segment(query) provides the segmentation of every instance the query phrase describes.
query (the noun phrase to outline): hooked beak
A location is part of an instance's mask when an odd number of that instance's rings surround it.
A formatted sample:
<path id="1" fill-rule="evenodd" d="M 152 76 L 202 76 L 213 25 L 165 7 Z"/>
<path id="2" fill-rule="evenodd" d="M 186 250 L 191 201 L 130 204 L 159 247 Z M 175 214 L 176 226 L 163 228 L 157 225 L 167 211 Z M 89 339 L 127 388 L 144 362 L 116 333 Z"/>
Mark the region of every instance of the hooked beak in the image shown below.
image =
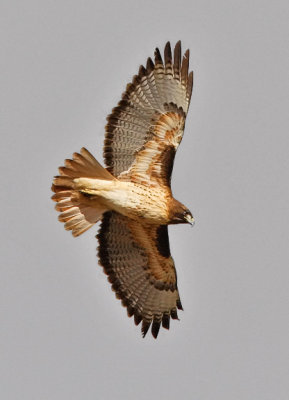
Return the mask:
<path id="1" fill-rule="evenodd" d="M 190 224 L 192 225 L 190 226 L 194 226 L 195 222 L 195 221 L 192 215 L 188 214 L 187 214 L 185 218 L 186 221 Z"/>

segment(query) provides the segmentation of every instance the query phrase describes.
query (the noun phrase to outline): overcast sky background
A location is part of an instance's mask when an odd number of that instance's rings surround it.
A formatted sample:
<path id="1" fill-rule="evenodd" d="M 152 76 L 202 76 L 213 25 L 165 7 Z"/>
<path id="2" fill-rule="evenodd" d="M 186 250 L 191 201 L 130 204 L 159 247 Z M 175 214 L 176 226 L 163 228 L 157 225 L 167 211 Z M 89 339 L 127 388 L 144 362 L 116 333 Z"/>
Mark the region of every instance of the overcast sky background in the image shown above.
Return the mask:
<path id="1" fill-rule="evenodd" d="M 181 399 L 206 400 L 289 400 L 289 320 L 288 167 L 289 1 L 212 1 L 202 0 L 180 1 L 126 1 L 2 0 L 0 8 L 1 71 L 0 76 L 1 120 L 1 185 L 0 374 L 1 398 L 9 400 Z M 114 295 L 96 259 L 96 227 L 75 240 L 58 221 L 50 196 L 51 180 L 64 160 L 85 145 L 101 162 L 105 119 L 120 98 L 126 85 L 158 45 L 162 49 L 168 39 L 174 44 L 179 38 L 191 51 L 191 67 L 195 73 L 195 84 L 184 139 L 176 157 L 172 185 L 175 196 L 192 210 L 196 220 L 196 227 L 176 226 L 170 228 L 171 249 L 177 268 L 180 293 L 185 312 L 180 312 L 180 321 L 172 321 L 170 331 L 161 330 L 157 341 L 148 334 L 145 340 Z"/>

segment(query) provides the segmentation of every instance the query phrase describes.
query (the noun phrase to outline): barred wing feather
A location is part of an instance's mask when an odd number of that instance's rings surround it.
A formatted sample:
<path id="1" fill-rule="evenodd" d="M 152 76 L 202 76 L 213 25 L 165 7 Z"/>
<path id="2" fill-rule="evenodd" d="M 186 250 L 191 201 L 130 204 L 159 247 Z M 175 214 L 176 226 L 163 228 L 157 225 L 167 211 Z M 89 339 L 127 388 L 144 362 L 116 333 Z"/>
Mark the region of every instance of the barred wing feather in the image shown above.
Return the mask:
<path id="1" fill-rule="evenodd" d="M 161 323 L 164 328 L 169 329 L 170 318 L 177 319 L 177 308 L 182 309 L 178 291 L 176 273 L 173 260 L 170 254 L 167 226 L 146 226 L 114 212 L 107 212 L 104 216 L 98 236 L 99 242 L 98 250 L 100 261 L 117 297 L 122 300 L 122 304 L 126 307 L 129 316 L 134 316 L 135 323 L 139 324 L 142 320 L 142 332 L 144 337 L 151 325 L 153 337 L 157 337 Z"/>
<path id="2" fill-rule="evenodd" d="M 106 133 L 104 145 L 104 158 L 108 169 L 115 177 L 127 179 L 127 173 L 131 176 L 139 174 L 135 163 L 143 162 L 140 156 L 136 162 L 136 155 L 146 148 L 156 147 L 150 154 L 146 154 L 151 162 L 157 162 L 157 157 L 161 155 L 165 146 L 174 146 L 175 152 L 182 138 L 185 121 L 190 101 L 193 82 L 193 71 L 188 74 L 189 62 L 189 49 L 181 58 L 181 42 L 177 43 L 174 49 L 174 54 L 172 55 L 170 43 L 168 42 L 165 47 L 164 56 L 164 63 L 158 49 L 156 49 L 154 62 L 149 58 L 145 67 L 141 66 L 138 73 L 127 87 L 118 105 L 107 118 Z M 131 167 L 136 167 L 134 172 L 130 171 Z M 157 141 L 157 146 L 153 145 Z"/>

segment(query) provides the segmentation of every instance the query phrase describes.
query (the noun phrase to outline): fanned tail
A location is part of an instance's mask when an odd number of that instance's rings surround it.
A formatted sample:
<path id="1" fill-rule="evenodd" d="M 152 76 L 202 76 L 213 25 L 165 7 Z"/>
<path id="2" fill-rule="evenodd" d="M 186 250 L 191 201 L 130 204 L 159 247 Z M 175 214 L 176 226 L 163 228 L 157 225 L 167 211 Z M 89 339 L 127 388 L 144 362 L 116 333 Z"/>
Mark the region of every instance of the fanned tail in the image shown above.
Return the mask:
<path id="1" fill-rule="evenodd" d="M 64 222 L 65 229 L 72 231 L 73 236 L 79 236 L 91 227 L 102 218 L 103 213 L 107 210 L 95 196 L 86 195 L 77 190 L 73 179 L 82 178 L 93 178 L 105 180 L 111 180 L 115 179 L 106 169 L 101 166 L 88 150 L 83 147 L 79 153 L 74 153 L 72 161 L 69 159 L 65 160 L 65 166 L 59 168 L 60 175 L 55 177 L 51 189 L 55 193 L 51 198 L 57 203 L 55 209 L 60 212 L 59 221 Z"/>

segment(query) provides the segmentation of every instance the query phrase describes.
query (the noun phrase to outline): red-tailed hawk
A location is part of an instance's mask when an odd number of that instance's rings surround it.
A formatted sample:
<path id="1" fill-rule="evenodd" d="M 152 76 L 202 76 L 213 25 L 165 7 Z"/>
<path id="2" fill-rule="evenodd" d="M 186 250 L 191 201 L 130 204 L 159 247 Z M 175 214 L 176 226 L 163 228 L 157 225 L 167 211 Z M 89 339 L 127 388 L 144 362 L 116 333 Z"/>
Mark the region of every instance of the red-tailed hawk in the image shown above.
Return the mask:
<path id="1" fill-rule="evenodd" d="M 151 325 L 152 334 L 156 339 L 161 325 L 169 330 L 170 318 L 178 320 L 177 309 L 182 309 L 178 290 L 176 272 L 170 252 L 167 224 L 194 223 L 191 212 L 182 204 L 173 198 L 170 183 L 175 154 L 182 138 L 193 85 L 193 72 L 188 73 L 189 63 L 189 50 L 181 55 L 181 43 L 177 42 L 172 56 L 170 43 L 166 43 L 163 62 L 160 52 L 156 48 L 154 62 L 149 58 L 145 67 L 141 66 L 138 73 L 127 86 L 121 100 L 107 119 L 104 147 L 104 156 L 106 168 L 102 167 L 86 149 L 82 148 L 80 153 L 73 153 L 73 160 L 65 160 L 65 166 L 59 168 L 60 175 L 54 178 L 52 189 L 55 193 L 52 198 L 56 203 L 56 210 L 60 212 L 59 220 L 65 223 L 65 229 L 72 231 L 73 236 L 79 236 L 98 221 L 102 222 L 97 237 L 99 241 L 98 253 L 100 261 L 116 295 L 127 309 L 128 315 L 133 316 L 136 324 L 142 323 L 142 332 L 144 337 Z"/>

